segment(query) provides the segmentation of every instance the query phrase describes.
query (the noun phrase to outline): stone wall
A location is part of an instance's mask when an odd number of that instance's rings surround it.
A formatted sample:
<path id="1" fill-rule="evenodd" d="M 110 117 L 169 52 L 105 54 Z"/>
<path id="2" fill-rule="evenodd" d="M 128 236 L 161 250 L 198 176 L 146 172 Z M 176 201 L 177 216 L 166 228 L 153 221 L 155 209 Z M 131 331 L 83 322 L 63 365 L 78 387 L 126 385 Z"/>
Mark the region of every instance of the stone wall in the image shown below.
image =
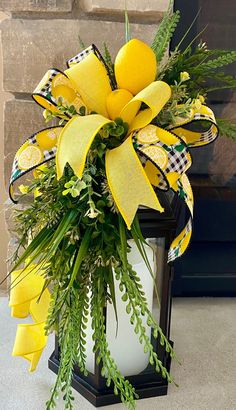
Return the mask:
<path id="1" fill-rule="evenodd" d="M 3 55 L 3 91 L 12 93 L 13 98 L 5 103 L 4 122 L 5 187 L 7 187 L 10 174 L 13 156 L 17 148 L 31 133 L 44 126 L 42 111 L 31 99 L 31 93 L 48 68 L 56 67 L 62 70 L 66 68 L 65 61 L 79 52 L 79 35 L 83 40 L 86 46 L 94 42 L 100 49 L 106 41 L 114 56 L 124 41 L 124 0 L 9 0 L 0 0 L 0 10 L 8 14 L 9 18 L 1 22 L 1 36 Z M 156 27 L 168 5 L 168 0 L 127 0 L 127 7 L 130 18 L 132 36 L 140 38 L 147 42 L 153 37 Z M 7 224 L 10 231 L 12 224 Z"/>
<path id="2" fill-rule="evenodd" d="M 3 121 L 4 123 L 3 114 L 4 102 L 11 97 L 11 94 L 7 93 L 3 91 L 2 80 L 2 48 L 0 42 L 0 231 L 1 235 L 0 244 L 0 282 L 6 276 L 7 270 L 6 258 L 7 252 L 7 248 L 8 238 L 6 226 L 5 222 L 4 209 L 4 205 L 7 196 L 4 184 L 4 128 Z M 6 14 L 0 11 L 0 24 L 7 16 Z M 5 282 L 4 285 L 0 286 L 0 293 L 2 287 L 6 287 Z"/>

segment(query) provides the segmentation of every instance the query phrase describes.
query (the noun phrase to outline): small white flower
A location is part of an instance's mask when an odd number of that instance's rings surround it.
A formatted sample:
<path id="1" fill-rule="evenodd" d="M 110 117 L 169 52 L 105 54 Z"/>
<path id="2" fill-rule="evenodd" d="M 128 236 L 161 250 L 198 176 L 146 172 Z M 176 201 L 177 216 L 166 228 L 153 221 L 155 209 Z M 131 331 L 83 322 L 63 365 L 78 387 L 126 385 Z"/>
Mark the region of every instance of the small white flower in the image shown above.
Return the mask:
<path id="1" fill-rule="evenodd" d="M 96 218 L 98 215 L 100 213 L 95 210 L 91 208 L 91 209 L 86 212 L 85 216 L 87 216 L 92 219 Z"/>

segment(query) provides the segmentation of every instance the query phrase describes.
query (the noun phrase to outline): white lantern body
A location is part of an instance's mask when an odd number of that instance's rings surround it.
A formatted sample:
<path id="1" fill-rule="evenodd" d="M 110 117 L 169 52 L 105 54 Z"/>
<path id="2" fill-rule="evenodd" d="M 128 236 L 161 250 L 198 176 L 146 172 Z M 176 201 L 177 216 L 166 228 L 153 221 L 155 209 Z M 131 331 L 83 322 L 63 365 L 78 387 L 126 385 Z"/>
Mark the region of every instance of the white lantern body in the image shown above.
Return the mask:
<path id="1" fill-rule="evenodd" d="M 126 303 L 121 299 L 122 293 L 119 288 L 119 282 L 114 278 L 117 311 L 118 319 L 118 329 L 113 305 L 108 303 L 106 311 L 106 334 L 110 352 L 123 376 L 128 376 L 138 374 L 144 370 L 147 366 L 149 361 L 149 354 L 144 352 L 143 345 L 140 344 L 139 337 L 134 331 L 134 327 L 130 322 L 130 316 L 126 311 Z M 144 290 L 150 311 L 152 311 L 153 303 L 154 281 L 133 240 L 129 240 L 131 251 L 128 255 L 128 259 L 134 270 L 138 275 Z M 91 316 L 89 318 L 87 330 L 86 351 L 87 358 L 86 365 L 87 369 L 94 374 L 95 359 L 93 351 L 94 342 L 92 339 Z M 151 246 L 145 245 L 146 253 L 153 272 L 155 272 L 155 246 Z M 151 328 L 146 324 L 147 318 L 143 315 L 143 324 L 146 329 L 146 333 L 151 339 Z"/>

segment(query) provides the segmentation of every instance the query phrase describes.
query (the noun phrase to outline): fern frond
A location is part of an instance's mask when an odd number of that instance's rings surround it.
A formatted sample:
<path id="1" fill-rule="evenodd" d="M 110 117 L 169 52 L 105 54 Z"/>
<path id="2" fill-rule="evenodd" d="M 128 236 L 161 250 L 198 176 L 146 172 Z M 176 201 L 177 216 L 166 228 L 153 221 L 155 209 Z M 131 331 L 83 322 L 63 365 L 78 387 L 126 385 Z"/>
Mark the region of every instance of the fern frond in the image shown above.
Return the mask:
<path id="1" fill-rule="evenodd" d="M 106 43 L 104 41 L 103 45 L 104 49 L 103 57 L 106 64 L 109 68 L 112 68 L 113 67 L 112 58 L 110 52 Z"/>
<path id="2" fill-rule="evenodd" d="M 116 81 L 114 71 L 114 63 L 113 65 L 111 54 L 106 43 L 104 41 L 103 45 L 104 49 L 103 56 L 103 58 L 108 70 L 110 77 L 115 89 Z"/>
<path id="3" fill-rule="evenodd" d="M 78 36 L 79 42 L 79 43 L 81 50 L 83 50 L 87 47 L 86 46 L 84 42 L 80 36 Z"/>
<path id="4" fill-rule="evenodd" d="M 216 84 L 212 86 L 206 87 L 204 87 L 204 91 L 208 93 L 213 91 L 225 89 L 234 88 L 236 87 L 236 78 L 230 75 L 226 75 L 223 73 L 214 73 L 214 81 L 216 81 Z"/>
<path id="5" fill-rule="evenodd" d="M 206 70 L 216 69 L 227 65 L 231 64 L 236 61 L 236 51 L 232 51 L 226 52 L 223 50 L 221 54 L 216 58 L 209 60 L 206 62 L 201 64 L 200 67 L 202 72 L 204 72 Z"/>
<path id="6" fill-rule="evenodd" d="M 216 119 L 219 130 L 220 137 L 221 136 L 225 136 L 231 139 L 236 140 L 236 123 L 228 119 Z"/>
<path id="7" fill-rule="evenodd" d="M 171 0 L 169 8 L 161 23 L 158 28 L 152 44 L 151 47 L 153 50 L 156 56 L 158 62 L 160 62 L 164 55 L 168 47 L 170 41 L 173 35 L 178 23 L 180 19 L 180 13 L 181 12 L 177 11 L 174 13 L 172 12 L 173 2 Z"/>

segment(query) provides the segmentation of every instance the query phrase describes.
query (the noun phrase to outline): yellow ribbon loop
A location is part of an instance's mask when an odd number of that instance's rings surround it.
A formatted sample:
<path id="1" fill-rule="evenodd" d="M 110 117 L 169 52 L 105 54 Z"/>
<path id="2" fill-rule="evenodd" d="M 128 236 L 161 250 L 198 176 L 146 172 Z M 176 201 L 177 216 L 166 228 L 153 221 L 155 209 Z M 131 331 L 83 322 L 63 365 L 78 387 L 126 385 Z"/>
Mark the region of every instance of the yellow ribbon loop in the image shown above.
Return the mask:
<path id="1" fill-rule="evenodd" d="M 70 68 L 65 71 L 65 73 L 71 81 L 75 88 L 77 89 L 83 100 L 89 109 L 106 117 L 108 117 L 106 106 L 106 99 L 109 94 L 112 91 L 108 74 L 105 67 L 95 54 L 90 53 L 81 61 L 77 64 L 72 65 Z"/>
<path id="2" fill-rule="evenodd" d="M 19 318 L 25 318 L 30 314 L 35 323 L 31 324 L 19 324 L 17 330 L 12 356 L 20 356 L 30 361 L 30 371 L 34 371 L 36 367 L 47 341 L 44 329 L 49 307 L 50 299 L 50 294 L 47 288 L 42 294 L 41 294 L 45 281 L 39 266 L 35 265 L 30 267 L 12 272 L 11 276 L 12 286 L 10 297 L 9 305 L 12 309 L 12 316 Z"/>
<path id="3" fill-rule="evenodd" d="M 87 154 L 96 135 L 103 126 L 112 121 L 102 116 L 97 114 L 82 117 L 78 116 L 73 117 L 66 125 L 60 135 L 58 143 L 56 160 L 57 176 L 59 180 L 63 173 L 65 165 L 68 163 L 72 168 L 75 174 L 76 175 L 81 178 L 84 170 Z"/>
<path id="4" fill-rule="evenodd" d="M 167 102 L 171 96 L 171 89 L 168 84 L 162 81 L 155 81 L 148 86 L 140 92 L 124 107 L 119 116 L 126 122 L 130 125 L 129 132 L 133 131 L 133 130 L 142 128 L 149 124 L 157 115 L 161 110 Z M 139 112 L 140 107 L 141 103 L 145 103 L 149 107 Z"/>
<path id="5" fill-rule="evenodd" d="M 116 148 L 111 150 L 106 153 L 106 173 L 110 189 L 116 204 L 129 229 L 131 228 L 131 224 L 133 220 L 139 205 L 143 205 L 157 210 L 163 212 L 164 210 L 161 205 L 146 175 L 134 149 L 131 135 L 123 144 Z"/>
<path id="6" fill-rule="evenodd" d="M 57 117 L 67 119 L 71 117 L 61 111 L 58 107 L 58 100 L 59 96 L 64 102 L 69 105 L 74 105 L 78 109 L 83 105 L 82 101 L 76 90 L 74 89 L 72 84 L 65 74 L 59 70 L 55 69 L 49 69 L 46 73 L 40 82 L 35 89 L 32 95 L 33 99 L 42 107 L 49 110 L 54 113 Z"/>
<path id="7" fill-rule="evenodd" d="M 39 361 L 44 348 L 45 348 L 47 342 L 47 338 L 44 331 L 45 322 L 34 324 L 19 324 L 17 328 L 16 336 L 12 354 L 14 356 L 19 356 L 29 361 L 30 363 L 29 371 L 32 372 L 35 370 Z"/>
<path id="8" fill-rule="evenodd" d="M 218 129 L 213 111 L 209 107 L 202 105 L 200 109 L 193 111 L 193 115 L 187 120 L 180 120 L 177 127 L 170 128 L 175 134 L 184 139 L 184 140 L 188 145 L 190 147 L 198 147 L 206 145 L 214 141 L 218 134 Z M 181 127 L 181 125 L 193 124 L 198 121 L 205 121 L 208 125 L 205 131 L 199 132 Z"/>
<path id="9" fill-rule="evenodd" d="M 13 195 L 13 187 L 14 182 L 26 173 L 34 169 L 50 159 L 55 157 L 56 152 L 56 148 L 58 137 L 62 129 L 61 125 L 56 127 L 50 127 L 43 130 L 39 131 L 31 136 L 18 150 L 15 156 L 13 164 L 11 177 L 10 182 L 9 192 L 11 199 L 15 202 Z"/>

